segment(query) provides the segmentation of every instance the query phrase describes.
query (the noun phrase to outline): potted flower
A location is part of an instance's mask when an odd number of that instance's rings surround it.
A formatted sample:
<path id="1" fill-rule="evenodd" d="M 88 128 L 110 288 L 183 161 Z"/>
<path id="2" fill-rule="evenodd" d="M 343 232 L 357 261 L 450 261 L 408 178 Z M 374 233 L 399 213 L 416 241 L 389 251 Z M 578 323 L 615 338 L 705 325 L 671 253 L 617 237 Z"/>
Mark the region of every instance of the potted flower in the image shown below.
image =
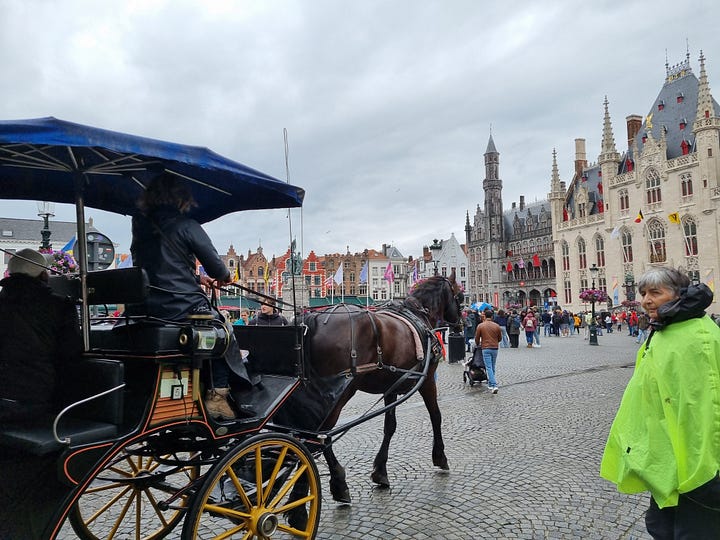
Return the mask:
<path id="1" fill-rule="evenodd" d="M 585 289 L 580 292 L 580 298 L 583 302 L 598 303 L 606 302 L 609 298 L 607 294 L 604 290 L 598 289 Z"/>
<path id="2" fill-rule="evenodd" d="M 56 251 L 50 250 L 41 250 L 45 255 L 48 260 L 48 265 L 51 275 L 75 273 L 79 270 L 76 262 L 72 255 L 61 250 Z"/>

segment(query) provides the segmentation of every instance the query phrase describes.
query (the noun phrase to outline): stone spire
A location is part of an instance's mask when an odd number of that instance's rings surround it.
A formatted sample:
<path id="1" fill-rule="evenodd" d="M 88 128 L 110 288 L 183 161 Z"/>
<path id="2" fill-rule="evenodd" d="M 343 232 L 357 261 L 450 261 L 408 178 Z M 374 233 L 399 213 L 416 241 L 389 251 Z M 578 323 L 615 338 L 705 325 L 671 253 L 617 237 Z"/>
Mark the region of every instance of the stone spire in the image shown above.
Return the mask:
<path id="1" fill-rule="evenodd" d="M 702 121 L 707 118 L 712 118 L 716 116 L 716 111 L 714 110 L 714 106 L 705 68 L 705 59 L 701 50 L 700 57 L 700 71 L 698 91 L 698 103 L 696 117 L 696 121 Z"/>
<path id="2" fill-rule="evenodd" d="M 561 191 L 560 183 L 560 179 L 558 167 L 557 162 L 557 155 L 556 150 L 554 147 L 552 153 L 553 157 L 552 166 L 551 187 L 552 191 Z"/>
<path id="3" fill-rule="evenodd" d="M 601 165 L 607 162 L 620 162 L 620 156 L 616 149 L 610 116 L 608 107 L 609 103 L 606 95 L 605 97 L 604 104 L 604 116 L 603 133 L 601 153 L 598 161 Z"/>

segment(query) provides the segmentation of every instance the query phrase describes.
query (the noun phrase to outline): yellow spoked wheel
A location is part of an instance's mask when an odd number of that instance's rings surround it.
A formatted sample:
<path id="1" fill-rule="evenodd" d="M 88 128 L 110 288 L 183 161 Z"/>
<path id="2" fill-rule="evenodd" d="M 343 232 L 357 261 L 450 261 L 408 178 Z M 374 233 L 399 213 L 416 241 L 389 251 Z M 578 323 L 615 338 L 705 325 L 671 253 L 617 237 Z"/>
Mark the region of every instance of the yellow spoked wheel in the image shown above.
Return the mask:
<path id="1" fill-rule="evenodd" d="M 195 496 L 184 523 L 183 539 L 276 539 L 315 538 L 320 514 L 321 496 L 318 470 L 312 456 L 302 443 L 288 436 L 280 434 L 261 434 L 246 440 L 230 452 L 208 473 L 201 487 Z"/>
<path id="2" fill-rule="evenodd" d="M 80 496 L 69 517 L 73 529 L 81 540 L 107 540 L 131 538 L 135 540 L 158 540 L 166 537 L 183 518 L 191 497 L 190 493 L 181 491 L 201 473 L 196 454 L 185 452 L 154 456 L 143 441 L 123 448 L 95 476 Z"/>

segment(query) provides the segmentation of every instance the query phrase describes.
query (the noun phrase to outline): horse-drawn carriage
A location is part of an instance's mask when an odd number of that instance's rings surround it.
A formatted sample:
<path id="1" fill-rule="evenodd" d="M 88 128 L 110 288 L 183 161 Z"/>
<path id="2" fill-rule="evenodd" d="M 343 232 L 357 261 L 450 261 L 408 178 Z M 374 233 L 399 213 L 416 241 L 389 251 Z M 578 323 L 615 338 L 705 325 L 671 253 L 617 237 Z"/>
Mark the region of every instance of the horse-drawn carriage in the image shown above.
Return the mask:
<path id="1" fill-rule="evenodd" d="M 439 320 L 458 322 L 462 297 L 453 279 L 433 278 L 417 288 L 408 304 L 375 313 L 344 306 L 297 317 L 292 327 L 228 327 L 217 319 L 199 316 L 180 323 L 141 316 L 115 318 L 89 315 L 91 306 L 111 304 L 141 304 L 149 288 L 143 269 L 132 268 L 87 272 L 84 205 L 129 215 L 148 176 L 156 173 L 158 166 L 191 182 L 198 206 L 192 217 L 201 222 L 241 209 L 300 206 L 304 191 L 204 150 L 128 136 L 47 119 L 37 121 L 0 122 L 0 198 L 75 202 L 77 210 L 79 276 L 53 278 L 53 286 L 81 306 L 84 355 L 62 379 L 66 407 L 54 415 L 21 425 L 0 426 L 0 537 L 55 539 L 68 521 L 79 539 L 109 538 L 160 539 L 181 530 L 183 538 L 315 538 L 320 517 L 321 488 L 314 456 L 324 453 L 331 471 L 331 491 L 336 500 L 349 502 L 342 469 L 332 453 L 332 437 L 371 417 L 386 414 L 386 437 L 376 459 L 373 480 L 387 485 L 384 467 L 397 404 L 419 389 L 432 416 L 434 433 L 433 462 L 446 469 L 434 383 L 435 353 L 433 326 Z M 201 398 L 202 370 L 225 350 L 232 330 L 240 347 L 250 351 L 251 369 L 263 382 L 241 397 L 251 411 L 234 421 L 218 421 L 208 416 Z M 336 427 L 342 407 L 358 389 L 383 394 L 385 405 L 355 420 Z"/>

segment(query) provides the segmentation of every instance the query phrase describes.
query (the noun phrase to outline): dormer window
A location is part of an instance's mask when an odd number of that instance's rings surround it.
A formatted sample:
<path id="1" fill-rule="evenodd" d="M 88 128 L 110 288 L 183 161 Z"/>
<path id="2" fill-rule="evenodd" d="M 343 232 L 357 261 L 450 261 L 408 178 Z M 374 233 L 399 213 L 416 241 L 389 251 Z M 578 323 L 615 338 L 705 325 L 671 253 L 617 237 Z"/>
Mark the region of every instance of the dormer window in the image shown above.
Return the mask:
<path id="1" fill-rule="evenodd" d="M 664 110 L 665 105 L 664 100 L 660 100 L 658 104 L 658 110 L 660 111 Z"/>
<path id="2" fill-rule="evenodd" d="M 677 103 L 683 103 L 684 99 L 684 94 L 681 92 L 677 94 Z"/>
<path id="3" fill-rule="evenodd" d="M 687 140 L 683 139 L 683 141 L 681 143 L 681 147 L 682 155 L 686 155 L 689 153 L 690 145 Z"/>
<path id="4" fill-rule="evenodd" d="M 709 118 L 710 116 L 710 112 L 709 110 L 705 110 L 705 118 Z"/>
<path id="5" fill-rule="evenodd" d="M 679 127 L 682 131 L 683 130 L 686 128 L 687 124 L 687 119 L 685 118 L 683 118 L 680 120 Z"/>

